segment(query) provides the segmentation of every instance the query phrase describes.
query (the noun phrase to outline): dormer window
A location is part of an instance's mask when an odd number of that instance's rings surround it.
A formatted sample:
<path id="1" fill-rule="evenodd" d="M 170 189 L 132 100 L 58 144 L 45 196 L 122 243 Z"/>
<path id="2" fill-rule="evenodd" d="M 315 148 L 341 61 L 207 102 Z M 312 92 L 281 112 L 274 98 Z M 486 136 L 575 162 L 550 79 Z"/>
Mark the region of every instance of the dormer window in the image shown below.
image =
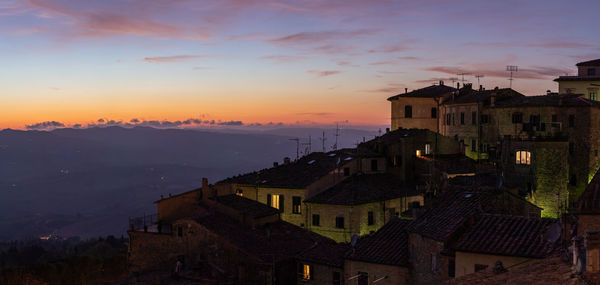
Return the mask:
<path id="1" fill-rule="evenodd" d="M 516 164 L 521 165 L 530 165 L 531 163 L 531 154 L 529 151 L 525 151 L 521 150 L 520 151 L 516 151 Z"/>

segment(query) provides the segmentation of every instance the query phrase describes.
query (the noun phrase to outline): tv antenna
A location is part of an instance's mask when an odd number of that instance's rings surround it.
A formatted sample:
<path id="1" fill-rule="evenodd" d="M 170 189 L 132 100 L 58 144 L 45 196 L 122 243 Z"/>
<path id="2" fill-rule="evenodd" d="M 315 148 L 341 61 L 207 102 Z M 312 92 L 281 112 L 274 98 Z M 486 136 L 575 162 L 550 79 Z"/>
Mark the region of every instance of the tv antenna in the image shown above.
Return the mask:
<path id="1" fill-rule="evenodd" d="M 308 143 L 302 143 L 303 146 L 307 146 L 307 148 L 305 150 L 305 154 L 310 154 L 311 152 L 312 143 L 312 139 L 310 135 L 309 134 L 309 138 Z"/>
<path id="2" fill-rule="evenodd" d="M 464 86 L 465 79 L 464 78 L 465 75 L 470 75 L 470 73 L 466 73 L 465 72 L 457 74 L 457 76 L 461 76 L 461 81 Z"/>
<path id="3" fill-rule="evenodd" d="M 452 86 L 454 86 L 454 83 L 459 80 L 457 77 L 450 77 L 452 78 L 447 78 L 452 82 Z"/>
<path id="4" fill-rule="evenodd" d="M 510 72 L 510 78 L 508 79 L 510 82 L 510 87 L 512 90 L 512 81 L 514 80 L 513 77 L 513 72 L 518 72 L 518 66 L 510 65 L 508 65 L 505 70 Z"/>
<path id="5" fill-rule="evenodd" d="M 336 127 L 335 138 L 335 142 L 333 146 L 332 147 L 333 150 L 337 150 L 338 148 L 338 137 L 341 135 L 339 134 L 340 130 L 339 124 L 340 123 L 336 122 Z"/>
<path id="6" fill-rule="evenodd" d="M 295 141 L 297 146 L 296 151 L 297 154 L 296 159 L 300 158 L 299 157 L 299 144 L 300 146 L 299 140 L 300 142 L 299 138 L 293 138 L 288 140 Z"/>
<path id="7" fill-rule="evenodd" d="M 323 130 L 322 136 L 323 137 L 318 139 L 321 140 L 322 144 L 322 149 L 324 154 L 326 152 L 325 143 L 325 141 L 328 139 L 325 137 L 325 133 Z"/>
<path id="8" fill-rule="evenodd" d="M 475 75 L 475 76 L 477 79 L 478 84 L 476 85 L 480 86 L 480 78 L 482 78 L 485 76 L 483 75 Z"/>

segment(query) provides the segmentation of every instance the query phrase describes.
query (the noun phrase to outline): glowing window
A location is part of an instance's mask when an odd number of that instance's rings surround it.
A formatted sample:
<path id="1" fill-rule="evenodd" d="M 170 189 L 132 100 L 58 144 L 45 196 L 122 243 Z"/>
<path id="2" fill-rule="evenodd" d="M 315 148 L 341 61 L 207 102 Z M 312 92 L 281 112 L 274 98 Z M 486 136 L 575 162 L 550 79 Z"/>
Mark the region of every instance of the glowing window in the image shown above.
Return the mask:
<path id="1" fill-rule="evenodd" d="M 421 156 L 421 150 L 416 150 L 416 156 Z"/>
<path id="2" fill-rule="evenodd" d="M 311 270 L 310 265 L 305 265 L 307 264 L 303 265 L 303 279 L 306 280 L 310 280 L 311 278 Z"/>
<path id="3" fill-rule="evenodd" d="M 237 189 L 236 191 L 236 195 L 241 196 L 243 196 L 243 190 L 241 189 Z"/>
<path id="4" fill-rule="evenodd" d="M 425 144 L 425 154 L 429 155 L 430 153 L 431 155 L 431 145 L 429 144 Z"/>
<path id="5" fill-rule="evenodd" d="M 528 151 L 516 151 L 516 164 L 526 165 L 530 165 L 530 161 L 531 153 Z"/>
<path id="6" fill-rule="evenodd" d="M 279 204 L 280 199 L 280 195 L 272 195 L 271 198 L 271 202 L 270 206 L 277 209 L 280 209 L 280 202 Z"/>

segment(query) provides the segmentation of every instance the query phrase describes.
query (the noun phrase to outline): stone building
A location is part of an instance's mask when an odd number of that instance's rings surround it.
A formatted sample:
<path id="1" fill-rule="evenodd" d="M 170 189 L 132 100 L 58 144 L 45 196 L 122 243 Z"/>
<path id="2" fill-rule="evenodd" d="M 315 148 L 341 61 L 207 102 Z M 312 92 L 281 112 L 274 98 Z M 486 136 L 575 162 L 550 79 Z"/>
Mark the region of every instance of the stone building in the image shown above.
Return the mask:
<path id="1" fill-rule="evenodd" d="M 600 58 L 599 59 L 576 63 L 578 70 L 578 75 L 574 76 L 561 76 L 554 80 L 559 83 L 559 94 L 583 94 L 586 99 L 596 101 L 600 99 L 598 96 L 600 88 Z"/>
<path id="2" fill-rule="evenodd" d="M 336 244 L 331 240 L 281 220 L 279 210 L 249 199 L 233 194 L 218 196 L 216 191 L 205 182 L 200 192 L 200 200 L 196 201 L 194 215 L 183 217 L 168 216 L 159 209 L 158 216 L 163 218 L 158 223 L 146 226 L 142 229 L 131 228 L 128 233 L 130 238 L 128 261 L 132 272 L 142 272 L 152 270 L 162 270 L 173 271 L 177 264 L 181 264 L 176 271 L 188 279 L 209 278 L 218 283 L 253 284 L 294 284 L 297 278 L 295 255 L 311 248 L 316 244 Z"/>
<path id="3" fill-rule="evenodd" d="M 393 218 L 387 222 L 385 226 L 373 234 L 357 240 L 356 244 L 348 250 L 345 257 L 344 268 L 347 284 L 391 284 L 397 285 L 408 284 L 412 284 L 409 259 L 408 244 L 408 236 L 406 229 L 411 220 Z"/>
<path id="4" fill-rule="evenodd" d="M 494 107 L 496 103 L 508 99 L 517 97 L 524 97 L 524 95 L 509 88 L 489 90 L 473 90 L 471 84 L 467 84 L 444 101 L 441 108 L 441 120 L 440 133 L 446 136 L 456 138 L 464 146 L 465 154 L 469 157 L 476 160 L 484 159 L 488 159 L 489 151 L 495 149 L 497 139 L 488 135 L 489 130 L 495 128 L 490 118 L 490 107 Z"/>
<path id="5" fill-rule="evenodd" d="M 298 272 L 298 284 L 325 285 L 341 285 L 346 284 L 346 278 L 344 271 L 344 257 L 349 248 L 349 244 L 345 243 L 332 244 L 330 243 L 318 243 L 307 250 L 300 253 L 296 256 Z"/>
<path id="6" fill-rule="evenodd" d="M 414 128 L 419 129 L 428 129 L 434 132 L 438 132 L 439 112 L 439 107 L 441 103 L 453 93 L 456 89 L 449 86 L 445 86 L 441 80 L 439 85 L 434 85 L 409 92 L 406 90 L 404 94 L 398 94 L 387 99 L 391 104 L 391 129 L 396 130 L 400 128 L 410 129 Z"/>
<path id="7" fill-rule="evenodd" d="M 400 179 L 389 173 L 383 174 L 357 174 L 330 188 L 306 200 L 307 216 L 307 228 L 314 232 L 330 238 L 339 242 L 350 242 L 353 235 L 360 236 L 375 232 L 393 218 L 398 216 L 403 212 L 413 207 L 420 207 L 424 205 L 423 195 L 414 184 L 406 184 Z"/>
<path id="8" fill-rule="evenodd" d="M 532 218 L 517 216 L 482 214 L 475 223 L 470 226 L 452 246 L 455 254 L 455 277 L 461 276 L 494 267 L 497 262 L 502 262 L 503 267 L 510 267 L 528 262 L 532 260 L 546 258 L 549 251 L 553 245 L 547 238 L 547 234 L 552 226 L 558 227 L 557 220 L 545 218 Z"/>
<path id="9" fill-rule="evenodd" d="M 386 171 L 386 161 L 384 157 L 376 153 L 364 150 L 346 149 L 325 153 L 319 152 L 312 153 L 294 161 L 287 160 L 281 165 L 276 165 L 271 168 L 228 178 L 219 182 L 215 186 L 219 188 L 228 188 L 230 192 L 254 200 L 281 210 L 281 219 L 302 227 L 306 227 L 307 216 L 303 213 L 307 212 L 301 201 L 311 197 L 340 182 L 356 173 L 382 173 Z"/>

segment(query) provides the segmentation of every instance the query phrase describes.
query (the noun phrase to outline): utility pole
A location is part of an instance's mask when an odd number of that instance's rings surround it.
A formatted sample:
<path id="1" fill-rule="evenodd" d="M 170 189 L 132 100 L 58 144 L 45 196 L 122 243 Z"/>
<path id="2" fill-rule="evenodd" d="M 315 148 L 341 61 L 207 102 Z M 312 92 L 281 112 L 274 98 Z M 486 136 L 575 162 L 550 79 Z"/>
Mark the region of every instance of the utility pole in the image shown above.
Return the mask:
<path id="1" fill-rule="evenodd" d="M 310 154 L 312 150 L 311 151 L 312 145 L 312 140 L 310 135 L 309 134 L 309 139 L 308 143 L 302 143 L 303 146 L 307 146 L 307 148 L 305 150 L 305 155 L 308 154 Z"/>
<path id="2" fill-rule="evenodd" d="M 513 77 L 513 72 L 518 72 L 518 66 L 508 65 L 505 70 L 510 72 L 510 78 L 508 79 L 510 82 L 510 87 L 512 90 L 512 81 L 514 80 Z"/>
<path id="3" fill-rule="evenodd" d="M 325 154 L 326 151 L 325 142 L 327 140 L 325 136 L 325 132 L 323 130 L 322 137 L 323 138 L 318 138 L 321 140 L 322 144 L 322 150 Z"/>

